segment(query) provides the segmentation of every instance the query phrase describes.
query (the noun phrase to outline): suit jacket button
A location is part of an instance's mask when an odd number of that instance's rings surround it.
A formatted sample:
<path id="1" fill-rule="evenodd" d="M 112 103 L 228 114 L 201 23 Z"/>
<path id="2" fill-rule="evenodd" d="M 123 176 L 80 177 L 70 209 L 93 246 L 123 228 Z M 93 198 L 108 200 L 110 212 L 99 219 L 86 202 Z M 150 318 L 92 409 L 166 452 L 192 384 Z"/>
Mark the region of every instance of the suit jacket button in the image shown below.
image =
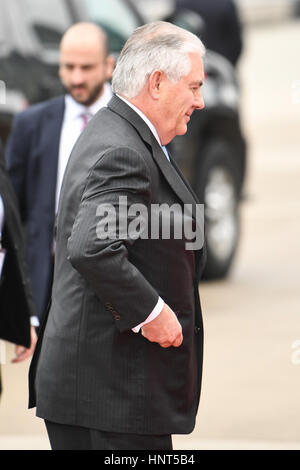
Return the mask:
<path id="1" fill-rule="evenodd" d="M 120 320 L 121 317 L 120 316 L 117 312 L 113 310 L 112 313 L 113 316 L 115 320 Z"/>
<path id="2" fill-rule="evenodd" d="M 199 333 L 201 329 L 201 328 L 197 326 L 196 325 L 194 329 L 195 333 L 195 334 L 199 334 Z"/>

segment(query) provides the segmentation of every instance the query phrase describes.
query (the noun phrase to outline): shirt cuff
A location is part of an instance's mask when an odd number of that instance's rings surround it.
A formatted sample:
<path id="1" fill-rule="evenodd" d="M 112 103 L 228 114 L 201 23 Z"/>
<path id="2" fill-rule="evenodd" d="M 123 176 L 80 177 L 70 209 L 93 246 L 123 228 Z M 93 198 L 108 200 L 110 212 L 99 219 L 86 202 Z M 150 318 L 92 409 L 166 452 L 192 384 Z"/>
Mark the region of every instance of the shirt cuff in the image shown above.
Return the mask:
<path id="1" fill-rule="evenodd" d="M 39 320 L 37 316 L 31 316 L 30 318 L 30 322 L 31 326 L 38 327 L 40 326 L 40 324 Z"/>
<path id="2" fill-rule="evenodd" d="M 135 333 L 138 333 L 143 325 L 144 325 L 150 322 L 156 318 L 161 312 L 164 306 L 164 301 L 159 297 L 158 301 L 155 307 L 145 321 L 133 328 L 132 327 L 132 331 Z"/>

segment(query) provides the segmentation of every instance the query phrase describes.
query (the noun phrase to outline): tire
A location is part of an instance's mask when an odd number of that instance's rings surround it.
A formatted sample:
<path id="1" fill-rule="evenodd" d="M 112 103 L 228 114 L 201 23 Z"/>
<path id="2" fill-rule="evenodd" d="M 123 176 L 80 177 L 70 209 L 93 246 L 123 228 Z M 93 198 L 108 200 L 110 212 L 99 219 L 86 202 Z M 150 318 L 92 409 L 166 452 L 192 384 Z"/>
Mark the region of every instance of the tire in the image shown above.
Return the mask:
<path id="1" fill-rule="evenodd" d="M 205 225 L 207 256 L 206 264 L 202 276 L 205 279 L 220 279 L 226 277 L 231 266 L 237 249 L 240 235 L 239 204 L 239 195 L 241 184 L 241 174 L 237 164 L 237 160 L 234 156 L 234 151 L 231 145 L 224 140 L 215 140 L 206 144 L 198 160 L 199 164 L 197 172 L 198 177 L 195 185 L 195 189 L 200 201 L 204 203 L 205 207 Z"/>

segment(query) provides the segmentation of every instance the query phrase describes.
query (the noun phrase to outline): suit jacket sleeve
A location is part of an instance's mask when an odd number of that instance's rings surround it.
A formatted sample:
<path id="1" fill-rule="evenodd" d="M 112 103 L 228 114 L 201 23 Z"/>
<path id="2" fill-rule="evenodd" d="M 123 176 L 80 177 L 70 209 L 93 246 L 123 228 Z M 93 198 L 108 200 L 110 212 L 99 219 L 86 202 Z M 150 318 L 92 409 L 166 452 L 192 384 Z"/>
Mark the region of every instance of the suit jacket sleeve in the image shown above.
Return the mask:
<path id="1" fill-rule="evenodd" d="M 127 207 L 133 204 L 142 204 L 149 208 L 151 197 L 150 175 L 147 165 L 142 156 L 127 147 L 115 150 L 111 150 L 102 156 L 90 173 L 81 201 L 78 213 L 68 243 L 68 249 L 71 263 L 90 284 L 105 306 L 111 306 L 118 316 L 117 326 L 120 331 L 131 329 L 145 320 L 154 308 L 158 300 L 158 294 L 141 273 L 130 260 L 130 248 L 133 244 L 139 242 L 128 236 L 124 236 L 120 233 L 122 221 L 119 203 L 121 197 L 126 197 Z M 97 224 L 99 220 L 96 212 L 107 206 L 113 207 L 116 215 L 116 230 L 119 236 L 115 238 L 100 239 L 97 233 Z"/>

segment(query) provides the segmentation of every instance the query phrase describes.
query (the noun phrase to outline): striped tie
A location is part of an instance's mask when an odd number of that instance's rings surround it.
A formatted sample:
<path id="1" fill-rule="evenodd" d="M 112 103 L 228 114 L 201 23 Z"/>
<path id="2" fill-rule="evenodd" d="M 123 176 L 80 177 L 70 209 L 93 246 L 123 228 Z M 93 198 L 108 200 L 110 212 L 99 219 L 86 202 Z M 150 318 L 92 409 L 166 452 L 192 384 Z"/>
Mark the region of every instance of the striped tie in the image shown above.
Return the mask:
<path id="1" fill-rule="evenodd" d="M 80 115 L 80 116 L 82 119 L 82 131 L 85 128 L 89 121 L 92 117 L 92 116 L 89 112 L 85 112 Z"/>
<path id="2" fill-rule="evenodd" d="M 169 161 L 170 161 L 170 158 L 167 150 L 165 146 L 163 146 L 161 147 L 166 156 Z"/>

